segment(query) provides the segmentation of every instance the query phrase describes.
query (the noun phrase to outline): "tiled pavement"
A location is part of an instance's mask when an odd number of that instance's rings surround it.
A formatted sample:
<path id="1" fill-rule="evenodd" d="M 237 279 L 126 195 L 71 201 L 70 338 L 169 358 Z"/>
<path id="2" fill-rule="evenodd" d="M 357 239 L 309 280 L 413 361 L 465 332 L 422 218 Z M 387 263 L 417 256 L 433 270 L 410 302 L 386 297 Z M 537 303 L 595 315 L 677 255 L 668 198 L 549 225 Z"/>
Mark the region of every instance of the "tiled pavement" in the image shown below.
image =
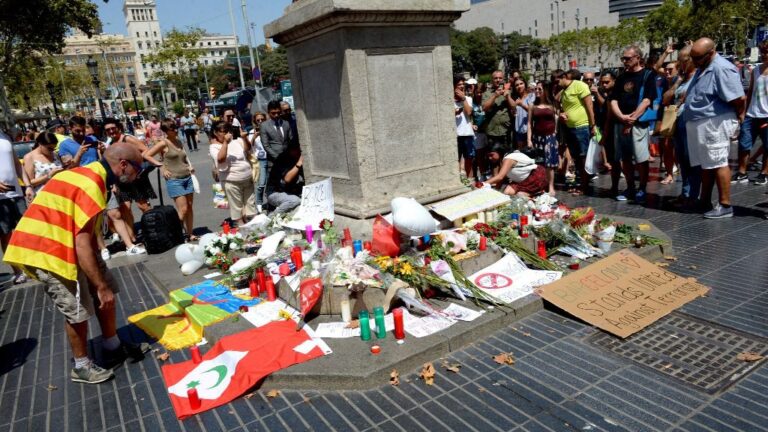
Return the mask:
<path id="1" fill-rule="evenodd" d="M 119 369 L 115 380 L 95 387 L 71 383 L 67 378 L 70 360 L 61 322 L 40 290 L 25 288 L 0 292 L 0 431 L 15 430 L 124 430 L 128 431 L 223 430 L 408 430 L 521 430 L 622 430 L 749 431 L 768 430 L 768 368 L 762 366 L 720 394 L 707 395 L 584 342 L 596 329 L 550 310 L 543 311 L 452 354 L 447 361 L 463 365 L 456 375 L 439 367 L 434 386 L 427 386 L 416 378 L 416 371 L 403 371 L 400 387 L 383 386 L 365 391 L 283 391 L 276 399 L 268 399 L 263 391 L 184 421 L 175 420 L 155 357 Z M 661 198 L 653 187 L 647 208 L 603 198 L 563 198 L 568 203 L 595 206 L 596 211 L 649 219 L 673 238 L 679 260 L 669 267 L 677 273 L 695 277 L 713 289 L 710 295 L 682 307 L 683 312 L 768 339 L 768 222 L 761 218 L 768 205 L 766 188 L 741 184 L 733 189 L 738 216 L 730 220 L 706 221 L 696 215 L 677 213 L 666 208 L 666 201 L 675 193 L 672 186 L 661 190 Z M 164 303 L 166 299 L 134 265 L 118 269 L 118 276 L 134 286 L 120 294 L 118 321 L 133 313 Z M 512 366 L 498 366 L 490 357 L 501 352 L 514 351 L 517 362 Z M 172 353 L 171 361 L 184 360 L 186 353 Z M 98 353 L 99 337 L 95 337 L 90 347 Z M 132 329 L 121 328 L 124 335 Z"/>

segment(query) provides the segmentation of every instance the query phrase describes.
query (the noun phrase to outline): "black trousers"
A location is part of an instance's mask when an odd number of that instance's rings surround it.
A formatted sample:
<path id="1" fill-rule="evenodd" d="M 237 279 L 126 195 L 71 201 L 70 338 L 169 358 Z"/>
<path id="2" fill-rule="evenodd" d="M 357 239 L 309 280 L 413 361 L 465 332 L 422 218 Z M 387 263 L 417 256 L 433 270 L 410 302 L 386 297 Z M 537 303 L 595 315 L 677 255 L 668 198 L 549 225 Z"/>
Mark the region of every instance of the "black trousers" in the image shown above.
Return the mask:
<path id="1" fill-rule="evenodd" d="M 196 135 L 197 135 L 197 131 L 193 129 L 185 129 L 184 132 L 189 150 L 196 150 L 198 149 L 198 145 Z"/>

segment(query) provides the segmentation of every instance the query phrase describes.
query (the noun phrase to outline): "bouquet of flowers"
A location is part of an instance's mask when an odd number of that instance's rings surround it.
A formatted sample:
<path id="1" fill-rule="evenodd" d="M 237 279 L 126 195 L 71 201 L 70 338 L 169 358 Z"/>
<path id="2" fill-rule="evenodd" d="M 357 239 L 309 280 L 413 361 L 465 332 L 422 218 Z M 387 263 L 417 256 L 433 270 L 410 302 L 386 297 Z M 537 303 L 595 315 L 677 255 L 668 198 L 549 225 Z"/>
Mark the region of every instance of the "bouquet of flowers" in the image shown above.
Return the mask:
<path id="1" fill-rule="evenodd" d="M 589 224 L 594 219 L 595 215 L 594 210 L 590 207 L 580 207 L 572 210 L 568 219 L 568 223 L 573 227 L 577 227 Z"/>
<path id="2" fill-rule="evenodd" d="M 204 250 L 205 264 L 215 267 L 223 271 L 227 271 L 232 264 L 237 260 L 231 256 L 232 253 L 243 249 L 244 239 L 240 233 L 229 233 L 220 235 L 207 245 L 205 246 Z"/>

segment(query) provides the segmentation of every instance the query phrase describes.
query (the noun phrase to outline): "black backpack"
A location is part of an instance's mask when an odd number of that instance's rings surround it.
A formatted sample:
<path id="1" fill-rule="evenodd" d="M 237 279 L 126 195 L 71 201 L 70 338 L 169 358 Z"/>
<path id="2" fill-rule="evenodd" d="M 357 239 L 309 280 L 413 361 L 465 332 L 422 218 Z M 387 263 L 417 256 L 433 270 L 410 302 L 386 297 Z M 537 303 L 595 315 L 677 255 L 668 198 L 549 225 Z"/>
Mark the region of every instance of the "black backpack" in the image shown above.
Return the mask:
<path id="1" fill-rule="evenodd" d="M 165 206 L 163 202 L 162 187 L 162 180 L 160 174 L 161 170 L 157 170 L 158 176 L 158 195 L 160 199 L 160 206 L 155 207 L 143 214 L 141 220 L 144 245 L 148 254 L 157 254 L 162 253 L 184 242 L 183 228 L 176 209 L 172 206 Z"/>

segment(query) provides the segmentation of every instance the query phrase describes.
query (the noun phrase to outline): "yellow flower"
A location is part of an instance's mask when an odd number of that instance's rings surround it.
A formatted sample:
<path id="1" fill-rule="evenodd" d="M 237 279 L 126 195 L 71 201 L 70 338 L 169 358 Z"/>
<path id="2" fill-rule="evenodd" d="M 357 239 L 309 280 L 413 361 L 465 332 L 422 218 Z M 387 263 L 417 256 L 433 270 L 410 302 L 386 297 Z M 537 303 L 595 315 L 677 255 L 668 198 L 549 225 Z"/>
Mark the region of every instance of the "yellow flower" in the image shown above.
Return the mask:
<path id="1" fill-rule="evenodd" d="M 378 256 L 374 258 L 374 259 L 376 263 L 382 270 L 386 270 L 387 269 L 393 265 L 392 259 L 388 256 Z"/>
<path id="2" fill-rule="evenodd" d="M 397 272 L 403 275 L 411 275 L 413 272 L 413 268 L 411 264 L 407 262 L 403 262 L 400 266 Z"/>

